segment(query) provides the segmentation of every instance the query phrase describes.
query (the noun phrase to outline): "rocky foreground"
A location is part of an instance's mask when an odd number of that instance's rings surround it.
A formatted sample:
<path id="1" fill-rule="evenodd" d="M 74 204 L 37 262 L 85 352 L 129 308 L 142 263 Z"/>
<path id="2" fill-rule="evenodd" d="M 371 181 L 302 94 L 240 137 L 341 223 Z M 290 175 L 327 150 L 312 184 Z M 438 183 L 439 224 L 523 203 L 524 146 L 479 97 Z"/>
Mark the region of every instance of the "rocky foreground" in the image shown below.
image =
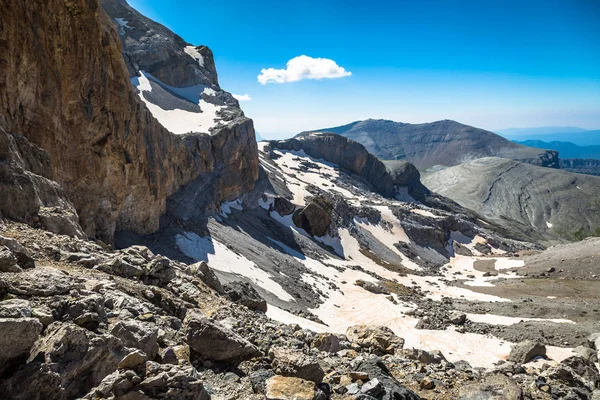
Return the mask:
<path id="1" fill-rule="evenodd" d="M 532 342 L 523 342 L 514 346 L 507 361 L 499 363 L 491 370 L 473 368 L 466 362 L 449 363 L 441 353 L 404 348 L 404 340 L 385 327 L 360 325 L 348 328 L 346 335 L 319 333 L 270 320 L 264 313 L 268 306 L 249 285 L 234 283 L 222 285 L 204 262 L 188 265 L 154 254 L 145 247 L 136 246 L 116 251 L 103 244 L 58 235 L 6 221 L 0 230 L 0 391 L 2 398 L 17 399 L 211 399 L 457 399 L 599 399 L 600 377 L 597 366 L 600 335 L 593 335 L 575 351 L 576 355 L 558 363 L 545 360 L 545 346 Z"/>

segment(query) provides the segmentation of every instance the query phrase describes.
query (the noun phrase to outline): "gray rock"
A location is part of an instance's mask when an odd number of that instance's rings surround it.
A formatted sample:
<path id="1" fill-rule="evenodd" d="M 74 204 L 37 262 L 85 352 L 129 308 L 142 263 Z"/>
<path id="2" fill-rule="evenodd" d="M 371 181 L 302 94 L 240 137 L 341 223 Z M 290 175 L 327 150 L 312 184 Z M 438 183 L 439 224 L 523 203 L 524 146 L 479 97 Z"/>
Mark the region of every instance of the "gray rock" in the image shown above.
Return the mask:
<path id="1" fill-rule="evenodd" d="M 385 391 L 384 393 L 379 395 L 377 398 L 381 400 L 420 400 L 420 397 L 415 393 L 409 389 L 403 386 L 395 379 L 382 361 L 377 358 L 370 358 L 358 363 L 356 367 L 357 370 L 366 372 L 369 376 L 371 380 L 376 380 L 381 383 Z"/>
<path id="2" fill-rule="evenodd" d="M 104 307 L 104 298 L 96 294 L 91 295 L 71 301 L 68 305 L 68 312 L 69 319 L 76 323 L 78 325 L 91 330 L 97 330 L 101 323 L 106 323 L 106 313 Z"/>
<path id="3" fill-rule="evenodd" d="M 32 310 L 29 301 L 20 299 L 10 299 L 8 300 L 0 301 L 0 318 L 28 318 L 32 316 Z"/>
<path id="4" fill-rule="evenodd" d="M 530 340 L 527 340 L 516 344 L 512 346 L 511 351 L 509 355 L 508 360 L 513 362 L 522 364 L 526 363 L 530 361 L 536 357 L 546 357 L 546 347 L 539 343 L 534 342 Z"/>
<path id="5" fill-rule="evenodd" d="M 271 370 L 266 370 L 262 369 L 257 371 L 252 371 L 249 375 L 249 379 L 253 389 L 254 393 L 260 394 L 264 394 L 266 389 L 266 381 L 272 377 L 276 374 Z"/>
<path id="6" fill-rule="evenodd" d="M 592 333 L 587 339 L 588 345 L 593 349 L 600 351 L 600 333 Z"/>
<path id="7" fill-rule="evenodd" d="M 377 397 L 385 392 L 385 390 L 383 384 L 376 378 L 370 380 L 364 384 L 363 385 L 360 390 L 360 393 L 375 397 Z"/>
<path id="8" fill-rule="evenodd" d="M 386 294 L 386 295 L 390 293 L 388 289 L 380 284 L 372 282 L 361 280 L 356 280 L 355 284 L 370 292 L 377 294 Z"/>
<path id="9" fill-rule="evenodd" d="M 21 361 L 25 361 L 29 355 L 30 350 L 39 336 L 43 328 L 42 324 L 36 318 L 2 318 L 0 321 L 0 375 L 13 364 Z"/>
<path id="10" fill-rule="evenodd" d="M 11 250 L 15 256 L 18 264 L 21 268 L 26 269 L 35 268 L 35 262 L 30 253 L 23 245 L 16 240 L 11 238 L 0 236 L 0 246 L 4 246 Z"/>
<path id="11" fill-rule="evenodd" d="M 294 377 L 303 379 L 318 383 L 322 381 L 325 374 L 317 359 L 314 357 L 304 354 L 300 350 L 296 350 L 278 347 L 275 347 L 270 349 L 269 356 L 273 359 L 272 366 L 275 372 L 276 373 L 283 376 Z"/>
<path id="12" fill-rule="evenodd" d="M 597 362 L 598 360 L 597 351 L 588 347 L 580 346 L 578 346 L 573 350 L 575 354 L 587 360 L 594 361 L 592 362 Z"/>
<path id="13" fill-rule="evenodd" d="M 191 311 L 185 319 L 183 329 L 187 343 L 192 349 L 203 357 L 207 359 L 218 361 L 234 361 L 248 359 L 260 354 L 256 347 L 240 336 L 197 311 Z"/>
<path id="14" fill-rule="evenodd" d="M 364 348 L 369 348 L 376 352 L 385 353 L 392 353 L 396 350 L 402 349 L 405 340 L 395 335 L 391 329 L 383 326 L 378 326 L 358 325 L 347 328 L 346 335 L 350 341 Z"/>
<path id="15" fill-rule="evenodd" d="M 147 355 L 149 360 L 153 360 L 156 356 L 158 351 L 158 344 L 157 339 L 158 333 L 158 329 L 155 325 L 134 320 L 118 321 L 111 329 L 111 334 L 122 340 L 123 344 L 128 347 L 140 349 Z"/>
<path id="16" fill-rule="evenodd" d="M 329 333 L 320 333 L 316 335 L 312 340 L 311 347 L 317 349 L 321 351 L 332 353 L 336 353 L 341 350 L 340 339 L 336 335 Z"/>
<path id="17" fill-rule="evenodd" d="M 188 267 L 190 274 L 197 277 L 208 286 L 220 294 L 225 294 L 225 291 L 220 281 L 212 269 L 203 261 L 193 264 Z"/>
<path id="18" fill-rule="evenodd" d="M 118 368 L 121 369 L 129 369 L 135 367 L 144 363 L 147 361 L 147 355 L 142 351 L 137 349 L 127 354 L 123 358 L 119 363 Z"/>
<path id="19" fill-rule="evenodd" d="M 449 318 L 450 322 L 456 325 L 463 325 L 466 321 L 467 317 L 465 313 L 458 311 L 454 311 L 450 314 Z"/>
<path id="20" fill-rule="evenodd" d="M 46 329 L 44 336 L 37 341 L 31 351 L 27 364 L 19 369 L 11 376 L 0 383 L 0 391 L 9 398 L 65 399 L 81 397 L 111 373 L 116 370 L 125 353 L 122 342 L 111 335 L 98 335 L 71 323 L 65 323 L 55 322 Z M 35 319 L 36 324 L 42 325 Z"/>
<path id="21" fill-rule="evenodd" d="M 236 303 L 244 305 L 250 309 L 262 312 L 267 312 L 267 303 L 254 288 L 252 285 L 246 282 L 236 281 L 224 285 L 224 290 L 230 300 Z"/>
<path id="22" fill-rule="evenodd" d="M 478 383 L 460 386 L 457 399 L 460 400 L 522 400 L 522 391 L 514 381 L 505 375 L 496 374 L 485 377 L 482 382 Z"/>
<path id="23" fill-rule="evenodd" d="M 17 264 L 17 260 L 13 253 L 8 248 L 4 247 L 0 247 L 0 272 L 21 272 L 22 270 Z"/>

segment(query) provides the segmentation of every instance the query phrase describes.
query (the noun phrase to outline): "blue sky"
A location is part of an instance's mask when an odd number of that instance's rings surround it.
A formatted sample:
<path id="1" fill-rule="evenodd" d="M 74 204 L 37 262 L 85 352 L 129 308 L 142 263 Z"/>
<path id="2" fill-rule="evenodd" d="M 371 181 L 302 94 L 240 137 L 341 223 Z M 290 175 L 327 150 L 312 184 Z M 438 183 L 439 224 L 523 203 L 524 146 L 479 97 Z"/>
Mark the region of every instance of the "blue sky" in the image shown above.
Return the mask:
<path id="1" fill-rule="evenodd" d="M 252 100 L 241 102 L 243 110 L 254 120 L 257 131 L 267 138 L 285 137 L 304 130 L 334 126 L 365 118 L 383 118 L 412 123 L 449 119 L 492 130 L 513 127 L 550 126 L 578 126 L 590 129 L 600 129 L 600 2 L 595 0 L 460 1 L 442 0 L 402 1 L 268 1 L 130 0 L 130 4 L 144 14 L 170 28 L 190 43 L 208 45 L 214 52 L 221 86 L 232 93 L 249 95 Z M 290 82 L 260 84 L 257 78 L 265 68 L 286 69 L 286 62 L 302 55 L 333 60 L 340 69 L 301 74 L 292 80 L 308 76 L 337 76 L 332 78 L 298 80 Z"/>

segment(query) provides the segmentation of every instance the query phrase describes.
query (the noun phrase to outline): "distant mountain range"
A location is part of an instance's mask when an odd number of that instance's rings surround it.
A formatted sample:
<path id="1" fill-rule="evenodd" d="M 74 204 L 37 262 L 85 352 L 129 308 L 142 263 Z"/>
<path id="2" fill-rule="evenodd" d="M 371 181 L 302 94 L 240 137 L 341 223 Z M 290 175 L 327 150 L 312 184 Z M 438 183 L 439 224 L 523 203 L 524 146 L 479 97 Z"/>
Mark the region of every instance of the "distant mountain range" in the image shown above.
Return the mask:
<path id="1" fill-rule="evenodd" d="M 383 120 L 370 119 L 363 121 L 357 121 L 346 125 L 330 128 L 315 130 L 311 132 L 329 132 L 339 134 L 360 143 L 366 147 L 369 152 L 384 160 L 406 160 L 411 162 L 418 168 L 422 170 L 439 166 L 452 166 L 483 157 L 499 157 L 513 159 L 536 165 L 548 167 L 558 167 L 558 159 L 555 151 L 542 150 L 512 142 L 492 132 L 466 125 L 450 120 L 445 120 L 421 124 L 412 124 Z"/>
<path id="2" fill-rule="evenodd" d="M 515 142 L 527 146 L 541 149 L 554 150 L 558 151 L 560 158 L 600 159 L 600 145 L 588 146 L 579 146 L 571 142 L 553 141 L 549 142 L 538 140 L 527 140 L 523 141 L 517 141 Z"/>
<path id="3" fill-rule="evenodd" d="M 536 128 L 514 128 L 497 130 L 496 133 L 510 140 L 514 140 L 520 142 L 528 140 L 536 140 L 548 142 L 558 141 L 563 142 L 569 142 L 581 146 L 585 146 L 600 145 L 600 130 L 590 130 L 574 127 L 538 127 Z"/>

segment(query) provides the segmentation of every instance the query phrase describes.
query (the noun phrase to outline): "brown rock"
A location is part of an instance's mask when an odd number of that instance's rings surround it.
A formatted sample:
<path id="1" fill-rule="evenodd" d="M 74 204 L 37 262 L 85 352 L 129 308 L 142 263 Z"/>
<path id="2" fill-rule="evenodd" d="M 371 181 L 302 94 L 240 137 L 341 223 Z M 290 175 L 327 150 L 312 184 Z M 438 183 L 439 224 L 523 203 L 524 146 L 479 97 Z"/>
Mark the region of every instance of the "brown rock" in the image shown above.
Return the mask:
<path id="1" fill-rule="evenodd" d="M 313 202 L 309 204 L 304 208 L 295 212 L 293 218 L 294 223 L 299 227 L 305 230 L 309 235 L 320 237 L 326 234 L 331 221 L 330 217 L 325 209 L 319 204 Z"/>
<path id="2" fill-rule="evenodd" d="M 266 381 L 266 389 L 265 398 L 268 400 L 312 400 L 314 396 L 314 383 L 312 382 L 297 378 L 280 376 L 273 376 Z"/>
<path id="3" fill-rule="evenodd" d="M 370 348 L 383 353 L 393 353 L 397 349 L 402 349 L 405 340 L 395 335 L 391 329 L 383 326 L 378 326 L 356 325 L 348 328 L 346 332 L 348 339 L 363 348 Z"/>
<path id="4" fill-rule="evenodd" d="M 332 353 L 337 353 L 340 349 L 340 342 L 339 338 L 335 335 L 330 333 L 319 333 L 313 338 L 312 343 L 312 347 L 317 349 L 321 351 Z"/>

